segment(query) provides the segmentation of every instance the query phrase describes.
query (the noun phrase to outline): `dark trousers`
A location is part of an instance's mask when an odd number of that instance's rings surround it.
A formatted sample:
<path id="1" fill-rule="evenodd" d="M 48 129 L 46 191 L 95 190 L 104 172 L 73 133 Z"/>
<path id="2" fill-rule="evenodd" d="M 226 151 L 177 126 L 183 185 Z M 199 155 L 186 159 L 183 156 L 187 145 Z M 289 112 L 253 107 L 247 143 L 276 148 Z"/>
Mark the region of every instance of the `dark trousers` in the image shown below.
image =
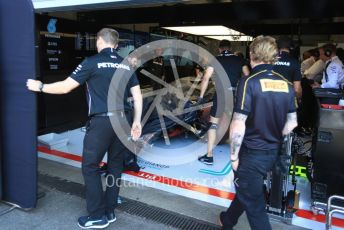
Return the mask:
<path id="1" fill-rule="evenodd" d="M 306 78 L 302 78 L 301 83 L 302 89 L 302 93 L 301 108 L 300 120 L 298 120 L 299 126 L 306 128 L 310 128 L 313 129 L 315 125 L 316 121 L 317 107 L 317 102 L 312 90 L 311 85 L 312 81 L 311 81 Z"/>
<path id="2" fill-rule="evenodd" d="M 113 211 L 117 204 L 117 200 L 119 192 L 120 180 L 123 167 L 123 158 L 125 147 L 116 135 L 111 125 L 109 117 L 92 117 L 88 122 L 86 129 L 83 148 L 82 171 L 85 183 L 87 209 L 90 215 L 95 218 L 102 216 L 107 212 Z M 108 170 L 107 183 L 105 192 L 104 193 L 101 178 L 99 171 L 99 164 L 102 160 L 106 152 L 108 152 L 108 158 L 107 163 Z"/>
<path id="3" fill-rule="evenodd" d="M 239 218 L 245 210 L 251 229 L 256 230 L 269 230 L 271 227 L 266 211 L 266 204 L 263 187 L 263 180 L 266 175 L 272 168 L 278 156 L 278 150 L 274 150 L 264 151 L 248 149 L 242 145 L 239 155 L 239 166 L 236 172 L 234 172 L 235 177 L 234 181 L 236 188 L 236 195 L 229 208 L 227 209 L 226 214 L 222 220 L 224 227 L 223 229 L 228 230 L 237 224 Z"/>

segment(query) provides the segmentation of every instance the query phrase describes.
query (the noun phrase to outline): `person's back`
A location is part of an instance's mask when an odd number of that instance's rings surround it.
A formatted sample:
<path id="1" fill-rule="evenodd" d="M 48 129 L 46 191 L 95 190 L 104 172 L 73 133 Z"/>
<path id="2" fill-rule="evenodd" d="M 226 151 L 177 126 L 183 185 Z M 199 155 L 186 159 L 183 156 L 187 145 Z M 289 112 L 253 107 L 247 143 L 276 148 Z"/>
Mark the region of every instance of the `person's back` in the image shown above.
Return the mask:
<path id="1" fill-rule="evenodd" d="M 237 98 L 235 105 L 234 112 L 230 127 L 230 156 L 231 164 L 234 174 L 234 183 L 236 190 L 236 195 L 227 211 L 220 213 L 220 221 L 224 229 L 232 229 L 238 222 L 239 217 L 245 212 L 249 221 L 250 229 L 261 230 L 269 230 L 271 227 L 266 211 L 265 196 L 263 189 L 264 178 L 266 177 L 266 173 L 271 170 L 277 159 L 280 145 L 283 139 L 283 135 L 289 134 L 297 124 L 296 120 L 294 92 L 291 85 L 281 76 L 272 71 L 273 67 L 271 64 L 275 62 L 277 51 L 276 41 L 271 37 L 259 36 L 253 40 L 250 46 L 250 61 L 253 69 L 251 75 L 240 80 L 237 92 Z"/>
<path id="2" fill-rule="evenodd" d="M 286 37 L 281 37 L 277 42 L 279 50 L 279 54 L 278 59 L 275 63 L 274 67 L 274 71 L 278 73 L 288 80 L 288 81 L 292 83 L 297 97 L 301 98 L 302 93 L 301 82 L 302 75 L 301 77 L 301 66 L 297 59 L 294 58 L 290 56 L 290 51 L 292 44 L 292 42 L 290 38 Z"/>
<path id="3" fill-rule="evenodd" d="M 296 59 L 290 56 L 288 52 L 282 51 L 279 55 L 278 60 L 275 64 L 274 67 L 274 71 L 280 74 L 285 77 L 288 81 L 292 83 L 295 81 L 300 81 L 301 77 L 301 71 L 299 67 L 300 65 Z"/>
<path id="4" fill-rule="evenodd" d="M 230 80 L 232 87 L 236 87 L 238 82 L 240 79 L 242 75 L 242 71 L 243 67 L 245 64 L 245 60 L 235 55 L 229 51 L 228 50 L 224 50 L 220 55 L 216 57 L 217 59 L 223 67 Z"/>
<path id="5" fill-rule="evenodd" d="M 281 143 L 282 137 L 282 130 L 285 123 L 290 103 L 295 103 L 295 101 L 290 101 L 294 94 L 292 84 L 284 80 L 282 76 L 273 72 L 272 69 L 272 65 L 266 64 L 261 64 L 253 69 L 252 74 L 248 77 L 244 78 L 239 84 L 238 91 L 243 92 L 249 92 L 250 94 L 249 103 L 247 98 L 238 98 L 242 103 L 240 108 L 234 108 L 237 110 L 250 111 L 250 116 L 248 116 L 246 123 L 246 130 L 245 137 L 243 142 L 246 147 L 253 149 L 267 150 L 272 149 L 277 149 Z M 245 96 L 244 94 L 240 96 Z"/>
<path id="6" fill-rule="evenodd" d="M 121 68 L 129 71 L 130 67 L 126 65 L 121 64 L 122 59 L 113 48 L 106 48 L 99 53 L 84 60 L 72 74 L 71 77 L 73 78 L 81 84 L 86 82 L 87 86 L 87 96 L 89 107 L 89 115 L 108 112 L 107 104 L 107 100 L 109 88 L 112 79 L 116 70 Z M 119 107 L 115 110 L 122 110 L 124 109 Z"/>

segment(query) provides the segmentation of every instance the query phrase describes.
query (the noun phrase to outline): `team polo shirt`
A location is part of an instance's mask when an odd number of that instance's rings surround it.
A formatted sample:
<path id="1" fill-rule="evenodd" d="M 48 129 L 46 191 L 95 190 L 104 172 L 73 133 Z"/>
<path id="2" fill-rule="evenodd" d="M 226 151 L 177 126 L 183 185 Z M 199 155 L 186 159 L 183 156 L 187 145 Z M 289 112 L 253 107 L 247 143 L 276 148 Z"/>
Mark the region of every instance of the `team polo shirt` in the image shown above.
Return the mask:
<path id="1" fill-rule="evenodd" d="M 242 71 L 243 66 L 246 64 L 244 59 L 240 57 L 235 55 L 229 51 L 225 50 L 218 56 L 216 58 L 220 63 L 223 67 L 225 71 L 229 78 L 232 87 L 236 87 L 238 82 L 241 77 Z"/>
<path id="2" fill-rule="evenodd" d="M 150 73 L 159 78 L 161 78 L 164 74 L 164 62 L 163 57 L 159 56 L 147 62 L 148 70 L 149 68 Z"/>
<path id="3" fill-rule="evenodd" d="M 280 74 L 285 77 L 288 81 L 292 83 L 296 81 L 301 81 L 302 76 L 301 73 L 301 64 L 295 58 L 291 57 L 290 56 L 288 52 L 283 52 L 280 53 L 280 54 L 277 61 L 274 66 L 274 71 Z"/>
<path id="4" fill-rule="evenodd" d="M 344 68 L 343 64 L 339 58 L 337 57 L 339 56 L 335 56 L 326 62 L 326 64 L 325 68 L 323 72 L 323 76 L 321 88 L 334 88 L 338 89 L 344 82 Z"/>
<path id="5" fill-rule="evenodd" d="M 241 78 L 237 90 L 237 99 L 234 110 L 235 112 L 247 115 L 245 136 L 244 137 L 243 143 L 247 148 L 261 150 L 267 150 L 278 149 L 283 139 L 282 131 L 287 119 L 287 114 L 296 111 L 296 103 L 295 94 L 291 83 L 287 81 L 280 75 L 274 72 L 273 71 L 273 65 L 264 64 L 254 67 L 250 76 Z"/>
<path id="6" fill-rule="evenodd" d="M 123 59 L 119 56 L 115 50 L 111 48 L 105 48 L 99 53 L 91 57 L 85 59 L 73 72 L 70 77 L 79 83 L 80 85 L 86 83 L 88 105 L 89 109 L 89 116 L 96 114 L 108 112 L 108 94 L 111 81 L 117 69 L 124 69 L 125 71 L 129 71 L 130 67 L 121 63 Z M 135 74 L 131 76 L 123 74 L 123 77 L 127 77 L 129 78 L 126 88 L 124 98 L 128 96 L 130 88 L 140 84 Z M 115 103 L 119 105 L 114 106 L 115 110 L 125 110 L 130 108 L 129 104 L 127 104 L 125 98 L 123 103 Z"/>

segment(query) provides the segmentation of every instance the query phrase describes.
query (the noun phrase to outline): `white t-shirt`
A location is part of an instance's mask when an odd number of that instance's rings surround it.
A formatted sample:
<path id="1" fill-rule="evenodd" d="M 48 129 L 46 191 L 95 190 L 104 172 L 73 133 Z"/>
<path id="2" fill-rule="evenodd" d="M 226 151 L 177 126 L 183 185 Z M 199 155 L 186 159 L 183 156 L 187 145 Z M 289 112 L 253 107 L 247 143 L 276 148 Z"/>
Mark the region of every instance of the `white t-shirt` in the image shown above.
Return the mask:
<path id="1" fill-rule="evenodd" d="M 304 72 L 304 76 L 308 79 L 318 80 L 317 79 L 317 77 L 320 81 L 322 78 L 323 72 L 325 67 L 325 63 L 320 59 L 318 59 L 313 65 L 306 70 Z M 319 76 L 321 77 L 318 77 Z"/>
<path id="2" fill-rule="evenodd" d="M 301 64 L 301 74 L 305 74 L 303 73 L 312 66 L 315 62 L 315 60 L 313 56 L 309 57 L 309 58 L 304 60 Z"/>

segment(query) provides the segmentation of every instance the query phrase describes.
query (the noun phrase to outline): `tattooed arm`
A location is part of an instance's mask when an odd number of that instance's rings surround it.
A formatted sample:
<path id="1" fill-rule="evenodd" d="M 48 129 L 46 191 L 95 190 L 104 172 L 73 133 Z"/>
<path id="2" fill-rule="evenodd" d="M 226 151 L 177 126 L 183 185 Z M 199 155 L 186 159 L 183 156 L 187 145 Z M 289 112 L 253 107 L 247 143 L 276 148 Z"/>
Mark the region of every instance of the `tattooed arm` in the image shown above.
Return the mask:
<path id="1" fill-rule="evenodd" d="M 292 112 L 294 113 L 288 113 L 287 118 L 287 120 L 284 127 L 282 131 L 282 134 L 285 135 L 289 134 L 297 125 L 297 117 L 296 112 Z"/>
<path id="2" fill-rule="evenodd" d="M 247 115 L 235 112 L 230 126 L 230 131 L 229 135 L 230 139 L 230 146 L 231 154 L 230 158 L 233 164 L 234 162 L 238 162 L 239 152 L 243 139 L 245 132 L 246 127 L 245 123 L 247 118 Z M 235 171 L 237 169 L 233 167 Z"/>

